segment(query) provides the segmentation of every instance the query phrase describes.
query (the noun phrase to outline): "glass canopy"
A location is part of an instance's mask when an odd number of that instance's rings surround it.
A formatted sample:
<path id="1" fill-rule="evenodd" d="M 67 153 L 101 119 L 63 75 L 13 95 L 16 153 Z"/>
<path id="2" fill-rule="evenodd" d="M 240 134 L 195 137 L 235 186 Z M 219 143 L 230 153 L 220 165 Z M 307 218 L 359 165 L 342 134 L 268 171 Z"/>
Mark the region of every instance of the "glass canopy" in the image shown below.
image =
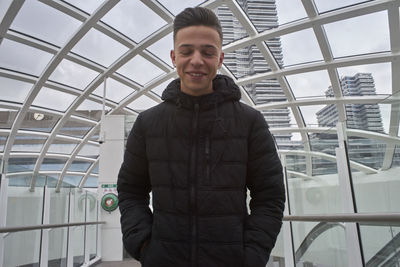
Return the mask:
<path id="1" fill-rule="evenodd" d="M 400 0 L 355 1 L 285 0 L 244 1 L 240 0 L 178 1 L 188 6 L 199 5 L 213 9 L 221 20 L 225 38 L 223 47 L 226 57 L 221 72 L 233 78 L 241 88 L 242 100 L 263 113 L 277 142 L 280 154 L 286 159 L 290 177 L 310 177 L 331 172 L 334 152 L 330 147 L 337 143 L 336 126 L 339 121 L 344 123 L 353 171 L 365 172 L 386 169 L 400 165 L 399 109 L 400 87 L 400 31 L 399 12 Z M 172 23 L 175 15 L 186 7 L 171 0 L 37 1 L 23 1 L 1 0 L 0 5 L 0 156 L 5 163 L 3 169 L 9 178 L 25 175 L 32 177 L 30 186 L 34 188 L 37 175 L 48 175 L 80 187 L 97 187 L 99 147 L 98 139 L 103 105 L 103 84 L 106 79 L 105 110 L 107 114 L 135 114 L 160 102 L 160 96 L 167 83 L 178 76 L 169 59 L 169 52 L 172 47 Z M 364 149 L 361 157 L 359 147 Z"/>

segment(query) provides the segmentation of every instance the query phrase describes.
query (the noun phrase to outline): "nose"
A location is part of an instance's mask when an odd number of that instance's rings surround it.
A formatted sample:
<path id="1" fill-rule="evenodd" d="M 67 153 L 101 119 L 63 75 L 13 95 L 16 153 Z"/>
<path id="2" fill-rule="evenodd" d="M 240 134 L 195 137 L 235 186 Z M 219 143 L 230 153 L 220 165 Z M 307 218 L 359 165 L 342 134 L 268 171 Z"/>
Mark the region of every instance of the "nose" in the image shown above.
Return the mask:
<path id="1" fill-rule="evenodd" d="M 195 51 L 192 56 L 191 60 L 191 64 L 195 66 L 198 66 L 203 64 L 203 59 L 200 51 Z"/>

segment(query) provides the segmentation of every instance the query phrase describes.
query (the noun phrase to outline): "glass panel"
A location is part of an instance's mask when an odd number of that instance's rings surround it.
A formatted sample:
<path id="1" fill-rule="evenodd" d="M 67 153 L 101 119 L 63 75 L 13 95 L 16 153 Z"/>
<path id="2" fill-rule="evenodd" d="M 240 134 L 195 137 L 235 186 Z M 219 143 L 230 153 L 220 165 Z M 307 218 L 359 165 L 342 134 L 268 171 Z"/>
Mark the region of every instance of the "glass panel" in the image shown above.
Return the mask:
<path id="1" fill-rule="evenodd" d="M 17 102 L 21 103 L 24 102 L 24 101 L 33 85 L 29 83 L 19 81 L 2 77 L 0 77 L 1 91 L 1 100 Z"/>
<path id="2" fill-rule="evenodd" d="M 172 82 L 173 79 L 170 79 L 166 81 L 156 87 L 152 89 L 152 93 L 153 92 L 156 94 L 161 97 L 162 95 L 162 94 L 170 82 Z"/>
<path id="3" fill-rule="evenodd" d="M 74 264 L 72 265 L 77 266 L 83 264 L 84 260 L 84 226 L 77 227 L 72 227 L 72 233 L 73 243 L 74 245 L 72 249 Z M 85 214 L 86 204 L 85 206 L 86 198 L 86 193 L 79 190 L 76 188 L 71 190 L 72 193 L 71 196 L 73 200 L 73 207 L 74 211 L 72 219 L 71 217 L 71 222 L 85 222 Z"/>
<path id="4" fill-rule="evenodd" d="M 315 126 L 327 126 L 325 125 L 324 125 L 319 117 L 319 112 L 326 106 L 322 105 L 315 105 L 311 106 L 303 106 L 299 107 L 306 124 L 306 126 L 310 127 Z"/>
<path id="5" fill-rule="evenodd" d="M 50 76 L 49 79 L 69 86 L 72 86 L 78 89 L 83 90 L 99 73 L 71 61 L 65 59 L 61 61 L 61 62 Z"/>
<path id="6" fill-rule="evenodd" d="M 93 134 L 90 138 L 91 142 L 92 141 L 98 142 L 99 139 L 100 127 L 97 127 L 97 128 Z"/>
<path id="7" fill-rule="evenodd" d="M 66 111 L 68 108 L 76 98 L 76 96 L 49 88 L 43 87 L 39 92 L 39 93 L 34 100 L 32 104 L 33 105 L 60 111 Z"/>
<path id="8" fill-rule="evenodd" d="M 64 183 L 73 187 L 78 187 L 79 184 L 83 176 L 71 175 L 66 175 L 63 180 L 63 184 Z"/>
<path id="9" fill-rule="evenodd" d="M 237 40 L 241 39 L 248 36 L 248 33 L 239 21 L 233 14 L 229 8 L 225 5 L 220 5 L 217 9 L 213 10 L 218 17 L 220 21 L 222 27 L 223 33 L 223 45 L 225 45 L 234 41 Z M 242 1 L 238 2 L 242 3 Z"/>
<path id="10" fill-rule="evenodd" d="M 44 158 L 44 159 L 40 167 L 40 171 L 61 171 L 65 165 L 67 159 L 49 158 Z"/>
<path id="11" fill-rule="evenodd" d="M 99 156 L 99 147 L 98 145 L 86 144 L 86 146 L 85 144 L 81 150 L 80 150 L 78 154 L 79 156 L 83 156 L 93 158 L 95 159 L 96 158 Z"/>
<path id="12" fill-rule="evenodd" d="M 166 63 L 172 66 L 172 62 L 170 56 L 170 52 L 173 48 L 173 34 L 171 33 L 166 36 L 162 38 L 158 41 L 148 47 L 148 50 L 164 61 Z"/>
<path id="13" fill-rule="evenodd" d="M 48 150 L 48 153 L 65 154 L 71 154 L 77 145 L 77 143 L 73 141 L 68 141 L 56 139 L 53 142 L 50 146 Z"/>
<path id="14" fill-rule="evenodd" d="M 91 29 L 74 47 L 71 51 L 96 62 L 104 66 L 108 67 L 129 49 L 120 43 L 111 38 L 99 31 L 95 29 Z"/>
<path id="15" fill-rule="evenodd" d="M 0 109 L 0 129 L 9 129 L 11 128 L 17 114 L 17 111 L 15 110 L 4 110 Z"/>
<path id="16" fill-rule="evenodd" d="M 68 2 L 82 10 L 89 13 L 93 13 L 103 2 L 99 0 L 87 0 L 83 1 L 79 0 L 69 0 L 64 2 Z"/>
<path id="17" fill-rule="evenodd" d="M 93 125 L 90 125 L 81 121 L 70 119 L 64 124 L 60 131 L 60 134 L 76 137 L 82 138 L 83 137 L 92 129 Z"/>
<path id="18" fill-rule="evenodd" d="M 324 266 L 328 267 L 339 266 L 344 267 L 348 266 L 346 239 L 344 228 L 342 224 L 338 223 L 327 223 L 295 222 L 292 223 L 293 231 L 294 246 L 296 253 L 295 259 L 297 266 Z M 314 236 L 310 235 L 314 232 Z"/>
<path id="19" fill-rule="evenodd" d="M 380 12 L 353 18 L 324 25 L 327 37 L 331 45 L 332 51 L 334 57 L 342 57 L 346 56 L 370 53 L 386 51 L 390 51 L 390 45 L 387 12 Z M 368 29 L 368 34 L 365 34 L 365 29 Z"/>
<path id="20" fill-rule="evenodd" d="M 269 261 L 267 265 L 267 267 L 269 263 L 271 266 L 278 267 L 285 267 L 285 260 L 284 249 L 285 247 L 283 235 L 283 231 L 280 231 L 279 235 L 278 236 L 274 247 L 271 252 Z"/>
<path id="21" fill-rule="evenodd" d="M 97 254 L 97 242 L 98 244 L 97 235 L 98 225 L 88 225 L 87 227 L 86 225 L 87 235 L 88 239 L 87 239 L 89 251 L 89 257 L 90 259 L 94 258 Z M 98 221 L 98 217 L 97 210 L 98 212 L 97 201 L 97 194 L 89 192 L 87 192 L 88 204 L 88 212 L 87 221 L 93 222 L 94 221 Z"/>
<path id="22" fill-rule="evenodd" d="M 76 160 L 74 160 L 68 169 L 69 172 L 73 171 L 76 172 L 86 172 L 91 165 L 91 162 Z"/>
<path id="23" fill-rule="evenodd" d="M 399 266 L 400 260 L 398 253 L 398 241 L 400 237 L 400 227 L 384 226 L 368 226 L 360 225 L 360 231 L 362 242 L 362 247 L 366 266 L 384 266 L 380 264 L 386 262 L 387 266 Z M 391 265 L 387 264 L 391 262 Z"/>
<path id="24" fill-rule="evenodd" d="M 97 188 L 98 186 L 98 177 L 93 176 L 89 176 L 86 181 L 83 187 L 86 188 Z"/>
<path id="25" fill-rule="evenodd" d="M 370 80 L 368 82 L 370 86 L 374 86 L 376 94 L 380 95 L 381 94 L 392 94 L 392 78 L 391 63 L 382 63 L 378 64 L 374 64 L 347 67 L 343 68 L 338 68 L 338 72 L 341 77 L 346 76 L 355 77 L 362 74 L 372 76 L 367 78 Z"/>
<path id="26" fill-rule="evenodd" d="M 34 225 L 38 225 L 42 223 L 43 191 L 43 187 L 36 187 L 34 192 L 30 192 L 29 187 L 13 186 L 9 184 L 7 194 L 7 204 L 6 227 L 29 226 Z M 34 231 L 18 232 L 7 235 L 5 239 L 4 255 L 8 255 L 4 259 L 4 266 L 10 267 L 13 266 L 23 266 L 26 264 L 39 263 L 40 242 L 41 232 L 39 229 Z M 10 179 L 11 182 L 14 179 Z M 21 253 L 22 250 L 25 253 Z"/>
<path id="27" fill-rule="evenodd" d="M 119 102 L 133 92 L 134 92 L 134 89 L 123 84 L 111 78 L 108 78 L 106 82 L 106 87 L 107 85 L 106 92 L 106 98 L 118 103 Z M 103 83 L 92 93 L 94 94 L 103 97 L 104 93 L 104 83 Z"/>
<path id="28" fill-rule="evenodd" d="M 101 116 L 103 108 L 102 104 L 90 100 L 86 100 L 82 102 L 82 103 L 77 109 L 74 113 L 74 114 L 78 116 L 83 117 L 97 121 L 101 120 Z M 109 106 L 105 106 L 106 112 L 110 110 Z"/>
<path id="29" fill-rule="evenodd" d="M 175 0 L 158 0 L 162 5 L 166 7 L 169 11 L 175 15 L 176 15 L 182 11 L 187 7 L 194 7 L 199 5 L 202 3 L 206 1 L 202 0 L 187 0 L 185 1 L 185 5 L 178 5 Z"/>
<path id="30" fill-rule="evenodd" d="M 334 1 L 318 0 L 314 0 L 315 4 L 316 4 L 317 8 L 320 13 L 336 9 L 365 2 L 369 2 L 368 1 L 362 0 L 348 0 Z"/>
<path id="31" fill-rule="evenodd" d="M 281 36 L 282 49 L 283 57 L 283 62 L 285 67 L 296 64 L 308 62 L 319 61 L 323 60 L 322 54 L 320 49 L 315 35 L 312 29 L 307 29 Z M 308 40 L 306 41 L 299 41 L 300 40 Z"/>
<path id="32" fill-rule="evenodd" d="M 29 111 L 30 112 L 27 112 L 21 126 L 21 129 L 28 130 L 50 133 L 58 121 L 61 117 L 62 116 L 47 113 L 47 114 Z"/>
<path id="33" fill-rule="evenodd" d="M 61 12 L 56 9 L 49 6 L 38 1 L 26 1 L 18 13 L 11 26 L 11 28 L 37 38 L 54 44 L 58 46 L 61 46 L 69 40 L 81 24 L 78 20 Z"/>
<path id="34" fill-rule="evenodd" d="M 2 67 L 13 70 L 30 74 L 38 76 L 42 73 L 44 69 L 49 62 L 52 57 L 52 54 L 47 53 L 35 48 L 16 42 L 12 41 L 8 39 L 3 39 L 0 48 L 0 67 Z"/>
<path id="35" fill-rule="evenodd" d="M 274 1 L 245 1 L 237 1 L 257 30 L 258 32 L 262 32 L 278 26 L 278 20 L 277 16 L 276 5 L 274 5 Z"/>
<path id="36" fill-rule="evenodd" d="M 320 71 L 308 72 L 294 75 L 286 76 L 288 82 L 296 99 L 309 97 L 314 96 L 325 96 L 325 92 L 330 85 L 330 79 L 327 70 L 322 70 Z"/>
<path id="37" fill-rule="evenodd" d="M 122 0 L 102 18 L 102 21 L 117 29 L 122 33 L 129 37 L 134 41 L 138 42 L 161 27 L 167 23 L 140 1 Z M 142 23 L 145 21 L 151 21 L 151 23 Z"/>
<path id="38" fill-rule="evenodd" d="M 163 71 L 148 61 L 144 58 L 138 55 L 136 56 L 120 68 L 118 70 L 119 73 L 124 75 L 136 82 L 142 85 L 146 84 L 148 82 L 164 73 Z"/>
<path id="39" fill-rule="evenodd" d="M 305 156 L 301 155 L 290 155 L 290 154 L 285 156 L 286 158 L 286 165 L 288 173 L 288 177 L 291 178 L 296 178 L 297 180 L 298 175 L 297 173 L 301 174 L 305 174 L 306 170 L 306 160 Z M 298 181 L 293 179 L 294 180 L 289 179 L 289 190 L 292 189 L 294 190 L 296 186 L 295 187 L 296 184 L 291 185 L 290 182 Z"/>
<path id="40" fill-rule="evenodd" d="M 128 107 L 129 107 L 135 110 L 140 111 L 145 110 L 158 104 L 157 102 L 148 97 L 144 95 L 141 96 L 129 104 Z"/>
<path id="41" fill-rule="evenodd" d="M 67 246 L 68 236 L 68 228 L 55 228 L 50 230 L 49 235 L 49 266 L 55 266 L 65 267 L 66 265 Z M 56 192 L 52 187 L 50 190 L 50 224 L 57 224 L 68 223 L 69 205 L 69 195 L 70 189 L 61 188 L 60 192 Z"/>
<path id="42" fill-rule="evenodd" d="M 31 136 L 27 135 L 17 135 L 11 150 L 13 152 L 40 152 L 43 146 L 43 145 L 47 139 L 47 137 L 38 136 L 32 135 Z"/>
<path id="43" fill-rule="evenodd" d="M 278 17 L 278 21 L 280 25 L 307 17 L 307 15 L 301 2 L 301 0 L 285 0 L 287 1 L 278 0 L 276 2 Z"/>
<path id="44" fill-rule="evenodd" d="M 3 152 L 4 151 L 4 147 L 6 143 L 8 137 L 8 133 L 4 133 L 0 132 L 0 152 Z"/>
<path id="45" fill-rule="evenodd" d="M 35 158 L 31 158 L 28 157 L 24 158 L 10 158 L 8 162 L 8 165 L 7 172 L 11 173 L 14 172 L 22 172 L 33 171 L 37 159 Z"/>
<path id="46" fill-rule="evenodd" d="M 4 238 L 4 253 L 5 257 L 2 266 L 6 267 L 23 266 L 39 266 L 41 231 L 39 230 L 32 231 L 28 231 L 11 233 Z M 37 208 L 31 209 L 36 212 Z M 15 225 L 11 225 L 14 227 Z"/>

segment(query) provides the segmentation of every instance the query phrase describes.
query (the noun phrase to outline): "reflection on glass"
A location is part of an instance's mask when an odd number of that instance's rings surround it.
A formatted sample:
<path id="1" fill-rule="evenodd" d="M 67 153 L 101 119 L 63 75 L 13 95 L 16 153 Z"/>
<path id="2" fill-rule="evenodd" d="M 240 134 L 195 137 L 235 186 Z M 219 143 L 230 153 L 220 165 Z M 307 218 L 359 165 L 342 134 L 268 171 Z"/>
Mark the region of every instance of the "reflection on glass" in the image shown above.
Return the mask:
<path id="1" fill-rule="evenodd" d="M 35 158 L 31 158 L 27 156 L 27 157 L 10 158 L 8 162 L 7 168 L 7 172 L 11 173 L 16 172 L 22 172 L 33 171 L 37 159 Z"/>
<path id="2" fill-rule="evenodd" d="M 73 33 L 77 30 L 81 23 L 72 17 L 49 6 L 38 1 L 26 1 L 18 13 L 11 26 L 12 29 L 22 32 L 58 46 L 62 46 L 72 37 Z"/>
<path id="3" fill-rule="evenodd" d="M 74 187 L 78 187 L 79 184 L 82 178 L 82 176 L 74 175 L 66 175 L 63 180 L 63 183 L 70 186 Z"/>
<path id="4" fill-rule="evenodd" d="M 26 114 L 24 119 L 21 124 L 21 129 L 28 130 L 50 133 L 60 118 L 62 116 L 58 115 L 49 113 L 44 114 L 44 113 L 32 111 L 28 111 Z"/>
<path id="5" fill-rule="evenodd" d="M 1 91 L 1 100 L 17 102 L 21 103 L 24 101 L 33 85 L 29 83 L 19 81 L 11 79 L 0 77 Z M 0 113 L 1 115 L 1 110 Z"/>
<path id="6" fill-rule="evenodd" d="M 387 12 L 383 11 L 375 13 L 339 21 L 324 25 L 327 37 L 331 47 L 332 51 L 334 57 L 341 57 L 386 51 L 390 51 L 389 29 L 388 24 Z M 369 30 L 367 35 L 365 29 Z"/>
<path id="7" fill-rule="evenodd" d="M 326 91 L 330 85 L 330 79 L 327 70 L 320 70 L 322 71 L 317 71 L 297 74 L 293 75 L 285 76 L 291 88 L 294 95 L 297 99 L 305 97 L 318 96 L 324 96 Z"/>
<path id="8" fill-rule="evenodd" d="M 97 188 L 98 186 L 98 177 L 93 176 L 89 176 L 86 181 L 83 187 L 86 188 Z"/>
<path id="9" fill-rule="evenodd" d="M 314 105 L 310 106 L 300 106 L 299 108 L 301 112 L 307 127 L 325 126 L 329 127 L 334 126 L 337 124 L 335 122 L 334 125 L 329 124 L 324 124 L 321 120 L 321 116 L 320 114 L 326 106 L 322 105 Z"/>
<path id="10" fill-rule="evenodd" d="M 52 55 L 35 48 L 16 42 L 12 41 L 8 39 L 3 39 L 0 46 L 0 67 L 9 69 L 34 75 L 39 76 L 49 62 L 52 57 Z"/>
<path id="11" fill-rule="evenodd" d="M 83 156 L 93 158 L 97 158 L 99 155 L 99 147 L 98 145 L 86 144 L 85 144 L 81 150 L 80 150 L 78 154 L 79 156 Z"/>
<path id="12" fill-rule="evenodd" d="M 137 55 L 136 56 L 120 68 L 118 69 L 118 73 L 126 76 L 131 79 L 135 82 L 139 84 L 143 85 L 164 73 L 163 71 L 156 66 L 145 59 L 141 56 Z"/>
<path id="13" fill-rule="evenodd" d="M 104 66 L 108 67 L 129 49 L 120 43 L 111 38 L 99 31 L 95 29 L 91 29 L 74 47 L 71 51 L 96 62 Z"/>
<path id="14" fill-rule="evenodd" d="M 138 42 L 166 24 L 166 22 L 149 8 L 140 1 L 122 0 L 101 19 L 104 22 L 108 24 L 135 41 Z M 151 23 L 142 23 L 145 21 L 151 21 Z"/>
<path id="15" fill-rule="evenodd" d="M 234 16 L 229 7 L 225 5 L 221 5 L 216 9 L 214 9 L 215 14 L 217 15 L 220 21 L 222 27 L 223 33 L 223 45 L 225 45 L 233 42 L 233 41 L 241 39 L 248 36 L 248 34 L 246 30 L 241 24 L 238 19 Z M 240 1 L 237 3 L 244 4 L 242 3 L 244 2 Z"/>
<path id="16" fill-rule="evenodd" d="M 280 25 L 307 17 L 307 15 L 302 4 L 301 0 L 285 0 L 287 1 L 278 0 L 276 2 L 278 18 L 278 21 Z"/>
<path id="17" fill-rule="evenodd" d="M 80 190 L 74 187 L 71 191 L 72 204 L 74 211 L 72 219 L 71 217 L 71 222 L 85 222 L 86 204 L 86 192 Z M 74 266 L 83 264 L 84 260 L 84 228 L 85 226 L 76 227 L 70 228 L 72 231 L 72 235 L 74 246 L 72 250 L 74 262 Z"/>
<path id="18" fill-rule="evenodd" d="M 93 125 L 90 125 L 81 121 L 70 119 L 63 126 L 60 131 L 60 134 L 76 137 L 82 138 L 83 137 L 92 129 Z M 85 112 L 81 111 L 77 111 L 81 114 L 85 114 L 87 116 L 96 116 L 92 114 L 95 114 L 99 112 L 93 111 L 89 111 Z"/>
<path id="19" fill-rule="evenodd" d="M 317 61 L 323 60 L 322 54 L 320 49 L 315 35 L 312 29 L 307 29 L 281 36 L 283 59 L 284 66 L 288 66 L 301 63 Z M 306 41 L 299 42 L 299 40 L 308 40 Z"/>
<path id="20" fill-rule="evenodd" d="M 61 171 L 65 165 L 67 159 L 49 158 L 44 158 L 44 159 L 40 167 L 40 171 Z"/>
<path id="21" fill-rule="evenodd" d="M 366 266 L 384 266 L 384 262 L 386 264 L 392 263 L 391 264 L 386 266 L 397 266 L 400 262 L 400 258 L 398 254 L 399 249 L 398 244 L 400 240 L 400 227 L 384 226 L 366 226 L 362 225 L 360 228 L 360 231 L 362 243 L 362 247 Z"/>
<path id="22" fill-rule="evenodd" d="M 74 113 L 74 114 L 78 116 L 87 118 L 92 120 L 99 121 L 101 117 L 103 108 L 103 105 L 99 103 L 89 100 L 84 100 Z M 105 106 L 106 112 L 111 109 L 107 105 Z"/>
<path id="23" fill-rule="evenodd" d="M 57 139 L 55 139 L 53 143 L 50 146 L 48 150 L 48 153 L 65 154 L 71 154 L 77 145 L 78 144 L 72 141 L 69 141 Z"/>
<path id="24" fill-rule="evenodd" d="M 347 257 L 352 255 L 347 255 L 346 236 L 345 237 L 344 225 L 339 223 L 335 224 L 321 223 L 312 223 L 292 222 L 294 246 L 296 255 L 295 259 L 297 266 L 323 266 L 332 267 L 339 266 L 344 267 L 348 266 L 348 261 Z"/>
<path id="25" fill-rule="evenodd" d="M 130 94 L 135 91 L 132 88 L 125 85 L 111 78 L 108 78 L 106 82 L 106 98 L 118 103 L 119 102 Z M 104 93 L 104 83 L 103 83 L 92 93 L 98 96 L 103 97 Z"/>
<path id="26" fill-rule="evenodd" d="M 91 164 L 91 162 L 84 161 L 78 160 L 74 160 L 71 164 L 69 168 L 68 167 L 68 171 L 72 171 L 85 172 L 87 171 Z"/>
<path id="27" fill-rule="evenodd" d="M 81 65 L 65 59 L 61 61 L 61 62 L 50 76 L 49 79 L 66 85 L 74 87 L 77 89 L 83 90 L 98 74 L 98 73 Z"/>
<path id="28" fill-rule="evenodd" d="M 4 147 L 6 143 L 8 136 L 8 134 L 6 133 L 0 133 L 0 152 L 3 152 L 4 151 Z"/>
<path id="29" fill-rule="evenodd" d="M 43 145 L 47 139 L 47 137 L 31 135 L 16 135 L 15 140 L 11 149 L 12 152 L 40 152 L 43 146 Z"/>
<path id="30" fill-rule="evenodd" d="M 92 259 L 96 256 L 97 252 L 97 245 L 98 241 L 97 237 L 98 225 L 90 225 L 86 226 L 87 235 L 88 239 L 87 240 L 88 242 L 89 258 Z M 87 221 L 93 222 L 94 221 L 98 221 L 98 213 L 97 215 L 98 208 L 97 195 L 91 192 L 87 192 L 88 204 L 88 212 Z"/>
<path id="31" fill-rule="evenodd" d="M 0 129 L 10 129 L 12 126 L 14 122 L 14 120 L 17 114 L 17 111 L 15 110 L 10 110 L 0 109 Z"/>

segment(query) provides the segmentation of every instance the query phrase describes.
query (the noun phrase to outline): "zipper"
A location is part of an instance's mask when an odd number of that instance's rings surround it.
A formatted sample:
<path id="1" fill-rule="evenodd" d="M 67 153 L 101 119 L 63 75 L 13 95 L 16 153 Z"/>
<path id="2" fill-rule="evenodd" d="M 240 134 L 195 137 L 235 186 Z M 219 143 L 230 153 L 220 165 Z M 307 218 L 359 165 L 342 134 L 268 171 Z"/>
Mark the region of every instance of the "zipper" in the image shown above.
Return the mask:
<path id="1" fill-rule="evenodd" d="M 197 132 L 198 126 L 199 104 L 195 102 L 194 109 L 194 118 L 192 124 L 192 145 L 191 149 L 190 170 L 190 201 L 189 205 L 190 209 L 190 217 L 191 235 L 190 233 L 191 239 L 191 266 L 193 267 L 197 266 L 197 210 L 196 195 L 197 173 L 196 166 L 198 134 Z"/>
<path id="2" fill-rule="evenodd" d="M 210 171 L 210 138 L 207 134 L 205 141 L 205 151 L 206 169 L 206 178 L 207 184 L 211 184 Z"/>

